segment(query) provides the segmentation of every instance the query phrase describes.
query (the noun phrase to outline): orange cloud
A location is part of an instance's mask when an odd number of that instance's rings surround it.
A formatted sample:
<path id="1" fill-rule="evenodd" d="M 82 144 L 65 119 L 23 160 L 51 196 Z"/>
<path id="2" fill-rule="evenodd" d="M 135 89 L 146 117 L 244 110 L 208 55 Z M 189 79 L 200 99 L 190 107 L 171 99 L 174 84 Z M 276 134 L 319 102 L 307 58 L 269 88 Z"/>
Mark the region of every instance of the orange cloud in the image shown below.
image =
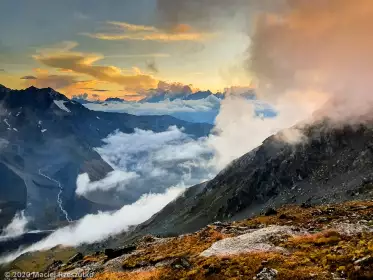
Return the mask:
<path id="1" fill-rule="evenodd" d="M 157 28 L 153 27 L 154 26 L 136 25 L 124 22 L 110 21 L 109 20 L 108 24 L 119 27 L 123 29 L 125 29 L 131 31 L 157 31 Z"/>
<path id="2" fill-rule="evenodd" d="M 251 71 L 255 73 L 261 83 L 263 90 L 267 87 L 267 91 L 280 92 L 291 89 L 313 89 L 333 93 L 366 91 L 370 93 L 373 68 L 373 34 L 371 28 L 373 24 L 373 2 L 369 0 L 352 1 L 348 0 L 322 0 L 306 1 L 290 0 L 288 9 L 279 14 L 260 17 L 252 37 L 252 44 L 249 52 Z"/>
<path id="3" fill-rule="evenodd" d="M 191 32 L 192 28 L 190 25 L 186 24 L 177 24 L 173 29 L 174 32 L 179 33 L 184 33 Z"/>
<path id="4" fill-rule="evenodd" d="M 144 74 L 138 71 L 133 74 L 124 74 L 119 67 L 111 66 L 105 66 L 95 65 L 93 64 L 100 60 L 104 57 L 96 54 L 87 54 L 75 52 L 64 52 L 66 53 L 46 54 L 42 54 L 33 56 L 37 61 L 47 66 L 64 71 L 71 71 L 74 73 L 82 74 L 90 76 L 100 81 L 114 83 L 122 86 L 129 91 L 136 91 L 155 87 L 159 83 L 153 76 Z"/>
<path id="5" fill-rule="evenodd" d="M 201 32 L 193 31 L 190 25 L 184 24 L 179 24 L 174 27 L 170 32 L 157 28 L 153 26 L 137 25 L 131 24 L 124 22 L 114 22 L 110 21 L 106 23 L 109 23 L 110 31 L 106 33 L 83 33 L 83 35 L 93 38 L 104 40 L 131 40 L 154 41 L 201 41 L 212 37 L 216 34 L 212 33 L 205 33 Z"/>
<path id="6" fill-rule="evenodd" d="M 45 69 L 37 68 L 33 70 L 33 75 L 30 75 L 21 77 L 23 87 L 36 86 L 34 87 L 43 88 L 50 87 L 64 94 L 69 97 L 76 95 L 85 94 L 95 99 L 105 99 L 108 97 L 118 96 L 122 96 L 126 94 L 126 92 L 120 89 L 114 87 L 108 82 L 96 80 L 81 80 L 82 77 L 77 75 L 65 74 L 53 74 Z M 131 99 L 133 99 L 131 94 Z"/>

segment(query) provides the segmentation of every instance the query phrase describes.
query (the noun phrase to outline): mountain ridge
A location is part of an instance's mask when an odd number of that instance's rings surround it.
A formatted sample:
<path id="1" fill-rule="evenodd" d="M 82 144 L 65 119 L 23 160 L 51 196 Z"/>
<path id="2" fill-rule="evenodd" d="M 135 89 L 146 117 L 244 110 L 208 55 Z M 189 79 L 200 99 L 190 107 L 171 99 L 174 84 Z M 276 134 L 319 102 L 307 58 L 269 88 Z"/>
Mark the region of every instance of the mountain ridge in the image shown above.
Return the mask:
<path id="1" fill-rule="evenodd" d="M 12 90 L 0 85 L 0 144 L 1 149 L 0 158 L 0 174 L 6 184 L 1 185 L 0 192 L 2 198 L 0 202 L 0 223 L 1 227 L 7 224 L 17 211 L 26 209 L 26 215 L 34 218 L 32 224 L 37 228 L 44 228 L 65 220 L 58 209 L 56 200 L 59 195 L 60 187 L 53 181 L 58 181 L 63 187 L 61 195 L 62 203 L 71 213 L 74 219 L 78 219 L 88 213 L 93 213 L 99 210 L 116 210 L 120 205 L 105 204 L 102 197 L 102 202 L 93 202 L 84 197 L 77 197 L 75 193 L 77 176 L 82 173 L 87 173 L 91 181 L 103 179 L 112 169 L 93 148 L 103 145 L 102 139 L 117 130 L 126 133 L 133 133 L 136 128 L 158 132 L 166 131 L 170 126 L 176 126 L 185 129 L 185 133 L 197 138 L 208 134 L 213 126 L 206 124 L 193 124 L 167 116 L 136 116 L 124 113 L 94 112 L 50 88 L 39 89 L 34 87 L 22 90 Z M 40 170 L 52 180 L 47 179 L 39 174 Z M 131 203 L 132 197 L 123 203 Z"/>
<path id="2" fill-rule="evenodd" d="M 217 221 L 233 221 L 264 213 L 269 209 L 277 208 L 289 204 L 308 205 L 343 202 L 353 199 L 366 199 L 373 196 L 373 145 L 373 122 L 353 125 L 337 125 L 325 119 L 315 124 L 304 127 L 305 140 L 295 145 L 287 143 L 281 140 L 281 132 L 264 140 L 262 145 L 235 160 L 220 172 L 216 177 L 209 181 L 189 188 L 184 194 L 172 202 L 146 222 L 137 226 L 134 230 L 104 244 L 109 247 L 135 240 L 141 236 L 148 234 L 153 234 L 161 236 L 173 236 L 196 231 L 210 223 Z"/>

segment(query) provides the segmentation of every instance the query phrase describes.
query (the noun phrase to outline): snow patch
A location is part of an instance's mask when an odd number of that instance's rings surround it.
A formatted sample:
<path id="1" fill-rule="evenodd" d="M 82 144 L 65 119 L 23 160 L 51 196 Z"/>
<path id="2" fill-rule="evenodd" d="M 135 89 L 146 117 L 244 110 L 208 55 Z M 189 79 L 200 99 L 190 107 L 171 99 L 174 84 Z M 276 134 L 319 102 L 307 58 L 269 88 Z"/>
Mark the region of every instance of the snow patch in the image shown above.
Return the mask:
<path id="1" fill-rule="evenodd" d="M 331 225 L 331 228 L 337 230 L 340 234 L 350 236 L 355 235 L 366 232 L 372 232 L 373 230 L 372 228 L 364 224 L 356 223 L 352 223 L 342 222 L 340 223 L 335 223 Z"/>
<path id="2" fill-rule="evenodd" d="M 6 123 L 6 125 L 10 128 L 11 127 L 10 124 L 9 124 L 7 119 L 4 119 L 4 123 Z"/>
<path id="3" fill-rule="evenodd" d="M 54 102 L 60 109 L 69 113 L 71 112 L 64 104 L 68 101 L 58 100 L 54 100 Z"/>

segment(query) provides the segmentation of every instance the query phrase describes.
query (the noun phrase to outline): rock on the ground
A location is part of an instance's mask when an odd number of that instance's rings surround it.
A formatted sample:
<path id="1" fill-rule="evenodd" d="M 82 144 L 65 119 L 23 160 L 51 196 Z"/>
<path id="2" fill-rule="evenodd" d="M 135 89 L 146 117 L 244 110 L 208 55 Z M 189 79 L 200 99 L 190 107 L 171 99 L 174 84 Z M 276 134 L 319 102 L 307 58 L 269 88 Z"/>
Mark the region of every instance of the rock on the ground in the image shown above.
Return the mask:
<path id="1" fill-rule="evenodd" d="M 263 270 L 258 273 L 254 279 L 259 280 L 275 280 L 278 273 L 278 271 L 274 269 L 270 268 L 264 268 Z"/>
<path id="2" fill-rule="evenodd" d="M 290 227 L 286 226 L 269 226 L 264 228 L 248 233 L 235 237 L 229 238 L 224 239 L 216 242 L 209 248 L 201 253 L 201 256 L 208 257 L 215 255 L 233 255 L 242 253 L 246 253 L 258 251 L 274 251 L 287 252 L 284 248 L 276 246 L 269 241 L 273 237 L 278 237 L 286 235 L 293 235 L 294 233 Z"/>
<path id="3" fill-rule="evenodd" d="M 104 253 L 108 258 L 109 259 L 113 259 L 125 254 L 127 254 L 133 252 L 137 247 L 133 245 L 131 245 L 117 249 L 105 249 Z"/>

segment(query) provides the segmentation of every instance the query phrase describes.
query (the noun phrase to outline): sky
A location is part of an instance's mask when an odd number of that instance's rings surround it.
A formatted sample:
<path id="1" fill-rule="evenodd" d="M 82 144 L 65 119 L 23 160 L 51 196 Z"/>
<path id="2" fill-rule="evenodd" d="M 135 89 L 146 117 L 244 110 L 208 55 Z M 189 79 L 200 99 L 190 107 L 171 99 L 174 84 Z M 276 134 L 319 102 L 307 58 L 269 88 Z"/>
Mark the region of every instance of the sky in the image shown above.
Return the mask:
<path id="1" fill-rule="evenodd" d="M 202 90 L 221 91 L 232 86 L 248 86 L 251 82 L 251 78 L 242 63 L 250 40 L 242 26 L 249 16 L 240 9 L 226 11 L 227 3 L 220 5 L 223 0 L 215 1 L 213 5 L 208 1 L 130 0 L 63 0 L 1 0 L 0 5 L 0 83 L 10 88 L 19 89 L 33 85 L 39 87 L 52 87 L 69 96 L 85 93 L 100 99 L 111 97 L 121 97 L 137 100 L 159 86 L 159 81 L 163 87 L 183 88 L 187 86 L 193 91 Z M 242 4 L 243 0 L 232 0 L 233 6 Z M 211 6 L 216 6 L 213 18 Z"/>

